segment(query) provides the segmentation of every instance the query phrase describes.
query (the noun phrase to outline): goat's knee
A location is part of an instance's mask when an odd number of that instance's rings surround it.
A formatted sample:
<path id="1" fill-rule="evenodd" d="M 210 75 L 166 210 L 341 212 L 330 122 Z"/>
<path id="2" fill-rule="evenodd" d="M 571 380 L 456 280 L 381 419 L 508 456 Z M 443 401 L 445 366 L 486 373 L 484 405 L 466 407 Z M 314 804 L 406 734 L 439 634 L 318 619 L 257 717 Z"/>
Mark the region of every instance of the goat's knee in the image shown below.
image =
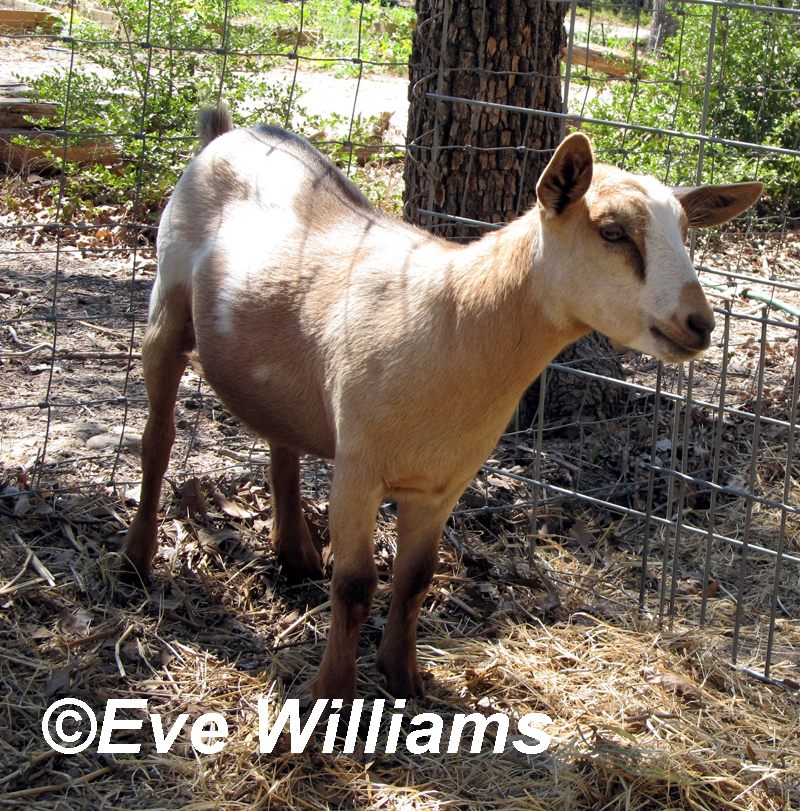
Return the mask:
<path id="1" fill-rule="evenodd" d="M 335 562 L 331 591 L 332 621 L 328 641 L 321 666 L 313 687 L 314 698 L 340 698 L 348 702 L 355 697 L 357 676 L 356 653 L 358 637 L 361 626 L 369 615 L 378 580 L 377 571 L 371 559 L 368 565 L 352 568 L 343 566 L 338 569 Z"/>
<path id="2" fill-rule="evenodd" d="M 357 631 L 369 615 L 378 580 L 377 571 L 374 564 L 371 560 L 368 565 L 358 570 L 334 572 L 332 587 L 332 609 L 344 629 Z"/>

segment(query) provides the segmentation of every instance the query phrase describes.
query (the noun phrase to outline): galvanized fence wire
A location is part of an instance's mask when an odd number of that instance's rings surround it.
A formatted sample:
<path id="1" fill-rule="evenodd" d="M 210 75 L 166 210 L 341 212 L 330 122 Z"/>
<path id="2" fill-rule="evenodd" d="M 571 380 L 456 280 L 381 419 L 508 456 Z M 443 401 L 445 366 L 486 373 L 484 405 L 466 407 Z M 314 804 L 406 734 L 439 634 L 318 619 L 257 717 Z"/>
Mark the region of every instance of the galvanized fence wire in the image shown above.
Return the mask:
<path id="1" fill-rule="evenodd" d="M 554 440 L 566 427 L 545 422 L 546 388 L 543 381 L 537 417 L 511 440 L 531 443 L 533 454 L 530 476 L 487 464 L 486 470 L 527 484 L 530 496 L 513 504 L 456 511 L 459 516 L 528 509 L 533 541 L 548 510 L 569 502 L 579 510 L 611 512 L 641 541 L 640 608 L 664 620 L 679 611 L 681 580 L 694 572 L 703 584 L 695 621 L 732 628 L 731 660 L 744 662 L 759 678 L 771 679 L 779 617 L 797 620 L 799 577 L 796 432 L 800 350 L 799 282 L 784 278 L 779 264 L 792 223 L 796 224 L 798 135 L 789 146 L 772 138 L 741 139 L 726 126 L 726 100 L 755 95 L 762 100 L 746 121 L 755 136 L 769 128 L 777 97 L 790 109 L 800 90 L 776 70 L 776 49 L 800 28 L 800 8 L 700 0 L 687 0 L 676 8 L 677 26 L 669 58 L 659 61 L 634 48 L 627 75 L 611 78 L 589 68 L 586 45 L 607 38 L 602 2 L 588 3 L 588 22 L 579 27 L 577 1 L 570 0 L 562 112 L 527 109 L 443 95 L 441 77 L 451 69 L 443 35 L 440 60 L 423 92 L 434 107 L 462 102 L 475 111 L 487 108 L 560 118 L 564 130 L 582 128 L 596 138 L 598 158 L 638 171 L 651 171 L 668 183 L 705 183 L 728 179 L 730 171 L 768 181 L 775 190 L 770 211 L 751 212 L 731 229 L 723 256 L 714 239 L 692 237 L 692 252 L 702 280 L 716 300 L 720 357 L 674 368 L 634 358 L 629 379 L 617 380 L 559 363 L 551 364 L 551 374 L 568 374 L 625 389 L 630 408 L 624 415 L 574 421 L 581 440 L 571 453 L 578 473 L 573 487 L 556 483 L 546 469 L 556 455 Z M 75 489 L 75 482 L 57 486 L 65 464 L 53 460 L 49 445 L 58 421 L 112 404 L 123 410 L 119 442 L 112 458 L 96 469 L 95 484 L 123 489 L 137 484 L 122 456 L 124 433 L 135 411 L 140 415 L 146 404 L 134 349 L 147 320 L 143 303 L 135 295 L 142 280 L 141 255 L 150 248 L 136 236 L 153 230 L 133 205 L 131 217 L 104 223 L 74 222 L 65 209 L 65 183 L 61 181 L 52 218 L 0 226 L 9 239 L 45 230 L 55 242 L 29 248 L 19 244 L 4 254 L 53 260 L 48 309 L 1 320 L 3 331 L 32 325 L 47 338 L 50 365 L 41 397 L 0 403 L 0 414 L 44 415 L 40 445 L 25 467 L 35 472 L 37 486 L 59 494 Z M 64 164 L 73 141 L 111 138 L 135 145 L 136 199 L 141 195 L 150 152 L 166 143 L 192 144 L 193 135 L 167 136 L 147 131 L 148 112 L 153 109 L 154 55 L 167 53 L 175 59 L 198 55 L 219 58 L 219 78 L 211 98 L 224 99 L 232 59 L 278 59 L 293 67 L 284 122 L 291 126 L 300 80 L 299 65 L 325 61 L 355 67 L 356 94 L 347 116 L 347 136 L 336 141 L 347 153 L 346 172 L 352 171 L 355 149 L 368 144 L 355 139 L 359 93 L 366 68 L 400 65 L 363 56 L 364 4 L 360 10 L 355 54 L 319 57 L 304 53 L 303 40 L 312 0 L 297 2 L 296 38 L 287 50 L 237 48 L 231 0 L 220 6 L 219 45 L 201 49 L 157 40 L 152 33 L 154 0 L 148 0 L 143 41 L 127 36 L 93 41 L 77 35 L 72 4 L 65 33 L 35 35 L 69 50 L 68 78 L 75 74 L 80 47 L 111 48 L 129 52 L 139 65 L 140 125 L 132 131 L 92 133 L 75 126 L 69 88 L 60 125 L 55 131 Z M 61 300 L 67 257 L 83 252 L 66 238 L 96 232 L 102 227 L 120 228 L 132 236 L 130 245 L 98 248 L 98 256 L 130 255 L 128 306 L 109 313 L 75 315 Z M 62 339 L 77 323 L 124 325 L 128 335 L 127 363 L 112 396 L 61 396 L 58 360 Z M 179 396 L 195 413 L 177 475 L 219 475 L 249 464 L 257 469 L 267 463 L 253 442 L 230 463 L 201 466 L 192 457 L 202 411 L 217 400 L 198 385 Z M 419 209 L 432 223 L 455 222 L 468 234 L 499 226 L 435 211 L 435 150 L 467 148 L 470 172 L 475 172 L 480 151 L 518 150 L 526 156 L 536 151 L 523 143 L 483 150 L 470 144 L 443 147 L 435 132 L 430 150 L 411 144 L 415 161 L 431 165 L 426 206 Z M 591 480 L 590 445 L 608 446 L 636 447 L 640 468 L 610 483 Z M 736 29 L 761 25 L 758 82 L 737 81 Z M 746 609 L 749 567 L 772 566 L 772 587 L 757 609 Z M 709 586 L 724 569 L 734 617 L 711 611 Z M 786 366 L 775 372 L 766 352 L 780 342 Z M 650 112 L 654 91 L 668 108 L 655 123 Z M 699 29 L 706 54 L 702 71 L 696 71 Z M 747 451 L 745 458 L 728 452 L 733 436 Z M 765 531 L 763 514 L 777 515 L 776 526 Z M 781 399 L 774 395 L 776 375 L 784 380 Z M 639 39 L 644 28 L 636 16 L 633 37 Z M 403 150 L 405 144 L 385 144 L 374 149 Z M 643 419 L 652 426 L 649 438 L 639 430 Z M 471 140 L 479 118 L 471 117 Z M 753 362 L 737 363 L 748 351 Z M 489 74 L 480 60 L 474 70 Z"/>
<path id="2" fill-rule="evenodd" d="M 361 78 L 366 67 L 404 70 L 407 64 L 363 57 L 364 4 L 358 19 L 356 53 L 318 57 L 304 53 L 302 45 L 309 3 L 304 0 L 296 4 L 296 37 L 287 50 L 244 50 L 231 44 L 232 1 L 226 0 L 220 7 L 219 46 L 212 48 L 186 48 L 159 41 L 153 29 L 155 2 L 147 0 L 143 39 L 131 39 L 123 21 L 120 38 L 86 38 L 75 34 L 76 3 L 69 6 L 65 30 L 58 34 L 46 33 L 16 35 L 0 34 L 3 38 L 50 42 L 68 51 L 67 86 L 58 127 L 50 129 L 54 153 L 69 170 L 68 150 L 71 143 L 112 140 L 123 144 L 136 143 L 132 215 L 123 219 L 106 218 L 101 224 L 75 220 L 65 211 L 66 171 L 61 178 L 51 218 L 0 224 L 0 234 L 13 240 L 34 233 L 34 247 L 28 249 L 21 241 L 0 251 L 6 257 L 51 262 L 47 312 L 0 319 L 0 325 L 24 351 L 2 354 L 22 356 L 42 348 L 42 341 L 31 347 L 18 340 L 16 330 L 25 326 L 45 335 L 50 362 L 41 396 L 30 398 L 16 392 L 0 401 L 0 414 L 24 413 L 44 422 L 34 455 L 15 466 L 35 490 L 60 498 L 83 488 L 113 488 L 124 493 L 140 484 L 129 462 L 123 466 L 123 442 L 130 425 L 130 408 L 144 413 L 147 404 L 135 347 L 142 337 L 147 318 L 145 302 L 135 300 L 141 253 L 152 248 L 137 235 L 152 231 L 152 223 L 138 213 L 149 149 L 172 143 L 192 148 L 196 139 L 192 133 L 168 136 L 146 131 L 154 105 L 159 102 L 152 89 L 154 72 L 153 55 L 169 53 L 170 57 L 211 56 L 221 58 L 217 85 L 205 100 L 207 104 L 226 98 L 226 81 L 232 76 L 227 59 L 258 58 L 294 66 L 282 123 L 290 127 L 299 92 L 298 71 L 300 63 L 324 62 L 355 66 L 358 72 L 353 104 L 346 121 L 347 135 L 342 139 L 316 141 L 320 146 L 336 144 L 346 153 L 345 171 L 350 175 L 356 148 L 368 147 L 376 152 L 396 152 L 403 144 L 363 142 L 354 137 Z M 136 71 L 140 101 L 137 125 L 131 130 L 86 131 L 75 124 L 73 82 L 81 49 L 105 48 L 129 53 L 142 70 Z M 131 238 L 126 246 L 92 247 L 92 256 L 123 256 L 129 259 L 128 306 L 102 315 L 74 314 L 74 308 L 62 302 L 66 257 L 85 255 L 85 249 L 70 243 L 69 238 L 118 227 Z M 127 325 L 128 335 L 125 368 L 113 397 L 76 398 L 59 383 L 62 337 L 78 324 Z M 81 454 L 83 466 L 97 464 L 93 481 L 87 483 L 85 476 L 69 476 L 74 459 L 55 460 L 49 446 L 55 429 L 69 419 L 69 414 L 93 416 L 96 409 L 120 409 L 119 440 L 110 459 L 102 451 L 95 460 L 90 452 Z M 254 454 L 255 444 L 233 464 L 211 464 L 195 460 L 195 442 L 202 409 L 209 400 L 218 409 L 217 400 L 204 392 L 199 379 L 194 391 L 183 388 L 178 400 L 199 403 L 190 439 L 181 450 L 181 465 L 173 477 L 224 475 L 244 467 L 261 468 L 269 462 Z M 5 129 L 4 137 L 31 137 L 30 129 Z M 318 467 L 310 465 L 310 475 L 315 491 L 321 486 Z M 38 246 L 35 234 L 53 234 L 54 240 Z"/>

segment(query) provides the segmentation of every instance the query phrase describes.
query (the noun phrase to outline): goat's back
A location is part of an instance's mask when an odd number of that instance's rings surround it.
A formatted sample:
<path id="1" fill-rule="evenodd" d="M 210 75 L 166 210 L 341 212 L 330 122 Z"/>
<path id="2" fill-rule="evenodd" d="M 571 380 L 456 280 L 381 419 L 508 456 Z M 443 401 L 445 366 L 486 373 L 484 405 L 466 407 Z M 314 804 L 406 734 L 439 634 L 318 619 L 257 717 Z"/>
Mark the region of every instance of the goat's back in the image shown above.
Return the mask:
<path id="1" fill-rule="evenodd" d="M 190 296 L 197 348 L 206 377 L 229 408 L 259 433 L 321 456 L 334 457 L 342 412 L 358 410 L 359 418 L 346 420 L 364 431 L 383 421 L 401 396 L 409 406 L 419 394 L 421 413 L 429 410 L 418 381 L 430 375 L 432 365 L 446 364 L 453 347 L 456 306 L 449 280 L 454 247 L 375 209 L 353 183 L 301 138 L 273 127 L 264 126 L 229 132 L 212 140 L 185 171 L 164 213 L 159 232 L 159 274 L 151 301 L 151 315 L 172 289 L 184 289 Z"/>

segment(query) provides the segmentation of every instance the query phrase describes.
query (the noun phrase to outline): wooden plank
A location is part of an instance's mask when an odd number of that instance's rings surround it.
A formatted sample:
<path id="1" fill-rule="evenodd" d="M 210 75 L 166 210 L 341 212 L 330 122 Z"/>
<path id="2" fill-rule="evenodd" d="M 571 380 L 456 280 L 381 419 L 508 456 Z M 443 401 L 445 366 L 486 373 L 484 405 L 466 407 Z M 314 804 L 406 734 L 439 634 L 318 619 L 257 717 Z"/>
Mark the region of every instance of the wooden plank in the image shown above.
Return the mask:
<path id="1" fill-rule="evenodd" d="M 48 32 L 63 24 L 63 18 L 57 10 L 23 0 L 0 0 L 0 29 L 9 32 L 23 32 L 38 29 Z"/>
<path id="2" fill-rule="evenodd" d="M 116 33 L 119 23 L 116 17 L 110 12 L 94 7 L 90 7 L 87 12 L 89 18 L 101 24 L 112 33 Z"/>
<path id="3" fill-rule="evenodd" d="M 61 12 L 53 8 L 26 0 L 0 0 L 0 7 L 8 8 L 19 11 L 44 13 L 53 15 L 59 17 Z"/>
<path id="4" fill-rule="evenodd" d="M 25 31 L 34 29 L 38 26 L 47 31 L 52 30 L 56 23 L 63 24 L 64 20 L 63 15 L 59 10 L 26 0 L 0 0 L 0 28 L 15 31 Z M 99 23 L 113 33 L 117 30 L 119 24 L 117 18 L 110 12 L 94 7 L 90 7 L 83 13 L 89 18 Z"/>

